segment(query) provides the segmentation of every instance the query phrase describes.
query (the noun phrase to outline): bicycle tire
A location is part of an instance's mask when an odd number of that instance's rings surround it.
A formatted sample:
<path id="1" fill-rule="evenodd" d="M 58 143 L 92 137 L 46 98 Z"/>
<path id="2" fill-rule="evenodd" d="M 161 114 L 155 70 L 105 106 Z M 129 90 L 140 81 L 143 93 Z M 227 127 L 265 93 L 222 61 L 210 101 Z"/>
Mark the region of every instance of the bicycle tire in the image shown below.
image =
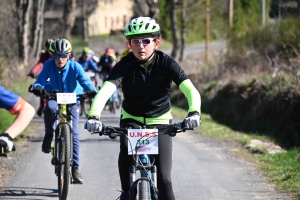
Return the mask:
<path id="1" fill-rule="evenodd" d="M 115 104 L 113 99 L 109 104 L 109 109 L 111 113 L 115 114 Z"/>
<path id="2" fill-rule="evenodd" d="M 87 117 L 88 117 L 88 113 L 91 107 L 92 102 L 91 98 L 87 98 L 86 100 L 85 98 L 83 105 L 84 103 L 84 113 L 86 116 Z"/>
<path id="3" fill-rule="evenodd" d="M 59 145 L 59 149 L 58 154 L 59 158 L 58 173 L 58 185 L 59 199 L 62 200 L 66 200 L 67 198 L 70 181 L 71 177 L 71 173 L 70 169 L 71 161 L 71 133 L 70 127 L 66 124 L 61 124 L 61 134 L 61 138 L 58 145 Z"/>
<path id="4" fill-rule="evenodd" d="M 138 184 L 138 200 L 150 200 L 149 187 L 149 182 L 146 180 L 140 180 Z"/>

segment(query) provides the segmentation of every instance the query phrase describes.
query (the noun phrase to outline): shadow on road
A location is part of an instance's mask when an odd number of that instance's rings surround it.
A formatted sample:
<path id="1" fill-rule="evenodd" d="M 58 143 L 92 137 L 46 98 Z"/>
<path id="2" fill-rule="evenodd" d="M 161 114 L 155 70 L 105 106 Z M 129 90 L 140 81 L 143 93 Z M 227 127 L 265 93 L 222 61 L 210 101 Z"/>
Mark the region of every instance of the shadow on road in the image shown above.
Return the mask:
<path id="1" fill-rule="evenodd" d="M 23 187 L 0 187 L 0 197 L 4 199 L 19 199 L 19 200 L 23 199 L 38 200 L 42 200 L 46 198 L 44 197 L 53 197 L 58 198 L 58 190 L 56 189 L 37 188 Z"/>

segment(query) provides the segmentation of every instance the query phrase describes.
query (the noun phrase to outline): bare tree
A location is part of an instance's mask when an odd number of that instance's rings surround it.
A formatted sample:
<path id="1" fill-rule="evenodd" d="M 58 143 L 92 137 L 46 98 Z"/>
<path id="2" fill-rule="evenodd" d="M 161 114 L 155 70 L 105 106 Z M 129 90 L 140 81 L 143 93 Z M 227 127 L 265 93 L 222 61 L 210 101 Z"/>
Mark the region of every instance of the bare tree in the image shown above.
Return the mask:
<path id="1" fill-rule="evenodd" d="M 176 22 L 176 15 L 175 6 L 176 0 L 169 0 L 169 6 L 170 4 L 169 11 L 170 19 L 171 23 L 171 27 L 173 43 L 173 48 L 171 53 L 171 57 L 176 60 L 178 56 L 179 44 L 179 39 L 177 31 L 178 30 Z"/>
<path id="2" fill-rule="evenodd" d="M 179 61 L 183 61 L 185 45 L 186 43 L 186 24 L 185 26 L 186 22 L 186 0 L 182 0 L 182 4 L 181 21 L 181 43 L 180 54 Z"/>
<path id="3" fill-rule="evenodd" d="M 75 22 L 75 14 L 76 4 L 76 0 L 65 0 L 63 16 L 63 30 L 62 35 L 67 39 L 70 41 L 71 39 L 71 32 Z"/>
<path id="4" fill-rule="evenodd" d="M 134 0 L 134 5 L 135 5 L 133 9 L 134 11 L 134 15 L 137 16 L 147 16 L 152 18 L 156 18 L 157 15 L 159 10 L 158 7 L 158 0 Z"/>
<path id="5" fill-rule="evenodd" d="M 82 37 L 84 41 L 88 41 L 88 26 L 87 15 L 86 4 L 85 0 L 81 0 L 82 5 L 81 6 L 82 22 Z"/>
<path id="6" fill-rule="evenodd" d="M 34 57 L 37 58 L 38 58 L 39 54 L 40 53 L 43 39 L 43 28 L 44 24 L 43 15 L 45 0 L 33 0 L 33 11 L 32 24 L 31 43 L 32 50 L 31 51 Z"/>
<path id="7" fill-rule="evenodd" d="M 17 18 L 18 23 L 17 27 L 18 47 L 18 53 L 20 60 L 21 58 L 23 63 L 26 67 L 28 65 L 28 61 L 29 43 L 29 16 L 32 4 L 32 0 L 16 0 Z"/>

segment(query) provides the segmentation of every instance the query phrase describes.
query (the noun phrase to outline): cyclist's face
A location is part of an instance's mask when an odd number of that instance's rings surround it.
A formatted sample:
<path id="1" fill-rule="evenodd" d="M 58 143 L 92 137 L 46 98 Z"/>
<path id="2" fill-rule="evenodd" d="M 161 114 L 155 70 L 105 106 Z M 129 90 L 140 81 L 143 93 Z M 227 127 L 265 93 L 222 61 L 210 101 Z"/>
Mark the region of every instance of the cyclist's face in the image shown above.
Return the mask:
<path id="1" fill-rule="evenodd" d="M 136 58 L 140 60 L 144 60 L 148 58 L 157 48 L 159 44 L 157 40 L 156 42 L 153 37 L 137 37 L 130 40 L 130 44 L 132 51 Z"/>
<path id="2" fill-rule="evenodd" d="M 56 65 L 58 66 L 56 67 L 63 68 L 66 64 L 67 62 L 70 57 L 70 53 L 68 53 L 66 58 L 62 58 L 65 56 L 61 57 L 57 58 L 57 59 L 54 57 Z"/>

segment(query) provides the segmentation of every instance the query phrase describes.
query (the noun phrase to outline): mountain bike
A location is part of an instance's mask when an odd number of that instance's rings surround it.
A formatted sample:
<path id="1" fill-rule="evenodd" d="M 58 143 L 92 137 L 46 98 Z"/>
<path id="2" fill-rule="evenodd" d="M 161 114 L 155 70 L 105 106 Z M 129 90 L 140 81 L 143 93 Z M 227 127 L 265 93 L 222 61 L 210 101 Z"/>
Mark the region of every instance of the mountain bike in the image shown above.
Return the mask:
<path id="1" fill-rule="evenodd" d="M 108 126 L 104 125 L 101 131 L 92 132 L 92 134 L 98 133 L 100 136 L 104 135 L 108 136 L 112 139 L 116 138 L 122 134 L 128 138 L 128 155 L 132 155 L 134 160 L 134 164 L 130 168 L 130 200 L 158 200 L 157 177 L 157 168 L 154 162 L 154 158 L 150 156 L 153 155 L 158 154 L 158 134 L 167 134 L 173 137 L 180 132 L 184 132 L 187 130 L 194 130 L 191 128 L 185 128 L 183 122 L 167 125 L 160 125 L 155 127 L 149 128 L 145 127 L 137 129 L 129 128 L 124 128 Z M 139 179 L 136 175 L 137 171 L 139 171 Z M 86 129 L 86 123 L 85 126 Z"/>
<path id="2" fill-rule="evenodd" d="M 48 100 L 56 100 L 60 108 L 56 116 L 55 124 L 55 128 L 54 132 L 55 134 L 53 146 L 51 149 L 52 158 L 51 161 L 55 168 L 55 173 L 58 179 L 58 192 L 60 200 L 66 200 L 67 198 L 69 188 L 69 184 L 79 184 L 73 181 L 71 170 L 73 159 L 73 147 L 72 124 L 72 115 L 68 112 L 67 105 L 69 104 L 73 104 L 77 102 L 77 97 L 75 93 L 59 93 L 55 90 L 50 93 L 47 93 L 39 96 L 44 98 Z M 79 95 L 81 99 L 82 98 L 86 98 L 87 94 Z M 33 93 L 31 92 L 32 84 L 29 88 L 29 92 Z"/>

